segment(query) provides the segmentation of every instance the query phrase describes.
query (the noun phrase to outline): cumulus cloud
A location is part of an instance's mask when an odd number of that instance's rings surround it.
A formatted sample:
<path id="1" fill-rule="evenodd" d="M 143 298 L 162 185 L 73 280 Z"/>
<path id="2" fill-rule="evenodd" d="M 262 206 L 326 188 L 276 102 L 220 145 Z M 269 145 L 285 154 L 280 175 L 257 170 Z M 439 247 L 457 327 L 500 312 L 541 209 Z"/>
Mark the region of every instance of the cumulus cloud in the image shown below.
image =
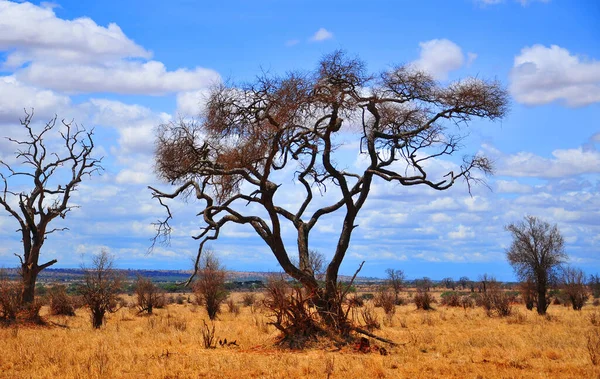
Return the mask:
<path id="1" fill-rule="evenodd" d="M 431 74 L 434 78 L 442 80 L 447 79 L 449 72 L 459 69 L 465 64 L 465 57 L 460 47 L 452 41 L 445 39 L 435 39 L 418 44 L 421 46 L 420 58 L 410 64 L 417 69 L 423 70 Z M 470 55 L 468 59 L 470 64 L 476 57 L 476 55 Z"/>
<path id="2" fill-rule="evenodd" d="M 508 181 L 506 180 L 497 180 L 495 183 L 495 188 L 498 193 L 529 193 L 533 190 L 531 186 L 524 184 L 522 184 L 515 180 Z"/>
<path id="3" fill-rule="evenodd" d="M 119 134 L 118 142 L 119 146 L 118 154 L 152 154 L 154 147 L 154 131 L 157 125 L 170 121 L 171 116 L 165 113 L 157 113 L 148 108 L 138 105 L 132 105 L 123 103 L 118 101 L 102 99 L 90 99 L 88 103 L 82 105 L 82 108 L 87 109 L 91 116 L 94 123 L 111 127 L 116 128 Z"/>
<path id="4" fill-rule="evenodd" d="M 177 94 L 177 113 L 183 116 L 196 116 L 202 113 L 204 110 L 205 105 L 208 98 L 209 92 L 207 89 L 202 89 L 204 90 L 182 92 Z"/>
<path id="5" fill-rule="evenodd" d="M 600 173 L 600 152 L 595 150 L 585 150 L 581 148 L 575 148 L 573 149 L 557 149 L 552 152 L 552 158 L 547 158 L 541 157 L 529 152 L 520 152 L 516 154 L 503 157 L 498 170 L 498 174 L 519 177 L 558 178 L 578 175 L 583 174 Z"/>
<path id="6" fill-rule="evenodd" d="M 18 79 L 27 82 L 68 93 L 80 93 L 107 92 L 123 94 L 136 94 L 159 95 L 174 92 L 193 90 L 209 86 L 220 80 L 218 73 L 212 70 L 199 67 L 192 70 L 180 69 L 168 72 L 163 63 L 156 61 L 143 62 L 127 61 L 121 61 L 104 65 L 68 64 L 58 65 L 43 63 L 34 63 L 22 70 L 17 71 L 16 75 Z"/>
<path id="7" fill-rule="evenodd" d="M 117 24 L 112 23 L 105 27 L 99 26 L 92 20 L 85 17 L 72 20 L 64 20 L 57 17 L 51 7 L 47 6 L 40 7 L 27 2 L 23 3 L 0 1 L 0 50 L 15 49 L 8 56 L 5 65 L 11 67 L 17 67 L 31 60 L 65 60 L 81 62 L 93 62 L 99 59 L 131 57 L 149 58 L 151 54 L 126 36 Z"/>
<path id="8" fill-rule="evenodd" d="M 334 38 L 333 37 L 333 33 L 324 28 L 320 28 L 311 38 L 311 42 L 312 41 L 318 42 Z"/>
<path id="9" fill-rule="evenodd" d="M 14 123 L 24 116 L 23 110 L 33 108 L 37 116 L 45 119 L 50 118 L 66 109 L 72 104 L 68 97 L 60 95 L 52 91 L 41 89 L 21 83 L 12 76 L 0 77 L 0 123 Z"/>
<path id="10" fill-rule="evenodd" d="M 518 56 L 514 60 L 514 65 L 510 75 L 510 91 L 518 102 L 530 105 L 539 105 L 559 101 L 564 103 L 568 106 L 575 107 L 588 105 L 594 103 L 600 102 L 600 61 L 588 59 L 571 54 L 567 49 L 554 45 L 548 47 L 541 45 L 536 45 L 523 48 Z"/>
<path id="11" fill-rule="evenodd" d="M 448 233 L 448 237 L 451 239 L 465 239 L 472 238 L 476 235 L 475 234 L 471 227 L 468 227 L 461 224 L 456 230 Z"/>
<path id="12" fill-rule="evenodd" d="M 19 80 L 28 84 L 70 94 L 108 92 L 122 94 L 143 94 L 158 95 L 175 92 L 197 90 L 219 81 L 221 77 L 213 70 L 197 67 L 191 69 L 181 68 L 170 72 L 161 61 L 150 60 L 152 54 L 127 37 L 118 25 L 112 23 L 105 27 L 97 25 L 93 20 L 86 18 L 67 20 L 58 18 L 51 8 L 38 6 L 28 3 L 0 2 L 0 51 L 8 51 L 7 57 L 3 65 L 6 69 L 14 70 L 14 76 Z"/>

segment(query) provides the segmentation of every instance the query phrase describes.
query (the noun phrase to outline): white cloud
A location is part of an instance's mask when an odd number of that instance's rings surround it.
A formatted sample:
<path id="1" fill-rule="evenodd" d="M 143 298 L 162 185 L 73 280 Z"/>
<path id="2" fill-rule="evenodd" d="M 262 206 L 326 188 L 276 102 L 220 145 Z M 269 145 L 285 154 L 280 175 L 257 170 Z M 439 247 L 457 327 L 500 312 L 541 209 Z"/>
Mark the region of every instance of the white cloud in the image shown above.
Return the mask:
<path id="1" fill-rule="evenodd" d="M 522 177 L 557 178 L 592 173 L 600 173 L 600 152 L 595 150 L 585 150 L 581 148 L 573 149 L 557 149 L 552 152 L 553 158 L 544 158 L 528 152 L 520 152 L 516 154 L 503 157 L 498 170 L 498 174 Z"/>
<path id="2" fill-rule="evenodd" d="M 445 39 L 434 39 L 419 44 L 421 48 L 420 57 L 418 60 L 412 62 L 411 65 L 416 68 L 430 73 L 434 78 L 442 80 L 447 79 L 449 72 L 456 70 L 462 67 L 465 62 L 465 57 L 460 47 L 452 41 Z"/>
<path id="3" fill-rule="evenodd" d="M 311 40 L 317 42 L 326 40 L 334 38 L 333 37 L 333 33 L 324 28 L 320 28 L 311 38 Z"/>
<path id="4" fill-rule="evenodd" d="M 206 102 L 208 98 L 209 92 L 206 88 L 202 90 L 182 92 L 177 94 L 177 113 L 180 115 L 185 117 L 190 116 L 194 117 L 200 114 L 204 111 Z"/>
<path id="5" fill-rule="evenodd" d="M 149 58 L 151 54 L 126 36 L 116 24 L 112 23 L 105 27 L 99 26 L 92 20 L 88 18 L 80 18 L 72 20 L 64 20 L 57 17 L 51 7 L 39 7 L 30 3 L 20 3 L 0 1 L 0 50 L 15 50 L 9 54 L 5 64 L 10 67 L 17 67 L 31 60 L 64 60 L 80 62 L 93 62 L 99 59 L 133 57 Z"/>
<path id="6" fill-rule="evenodd" d="M 0 123 L 18 123 L 20 118 L 24 117 L 24 109 L 30 110 L 33 108 L 37 118 L 47 119 L 52 117 L 56 114 L 62 114 L 72 104 L 68 97 L 59 95 L 54 92 L 49 90 L 45 90 L 23 84 L 11 76 L 0 77 Z"/>
<path id="7" fill-rule="evenodd" d="M 154 149 L 155 133 L 154 133 L 156 126 L 169 121 L 171 117 L 165 113 L 157 113 L 148 108 L 138 105 L 130 105 L 117 101 L 102 99 L 90 99 L 88 103 L 82 105 L 82 109 L 87 109 L 92 116 L 94 123 L 111 127 L 117 129 L 119 133 L 119 149 L 118 153 L 123 154 L 137 153 L 146 154 L 152 154 Z"/>
<path id="8" fill-rule="evenodd" d="M 471 196 L 473 197 L 469 197 L 465 198 L 464 203 L 467 207 L 467 209 L 471 212 L 477 212 L 486 211 L 490 209 L 490 206 L 488 201 L 484 198 L 480 196 Z"/>
<path id="9" fill-rule="evenodd" d="M 20 80 L 49 88 L 74 94 L 78 93 L 109 92 L 123 94 L 135 94 L 158 95 L 175 92 L 195 90 L 212 85 L 220 80 L 218 73 L 212 70 L 199 67 L 192 70 L 184 69 L 178 69 L 174 71 L 168 71 L 162 62 L 155 61 L 143 62 L 131 61 L 120 61 L 102 65 L 64 64 L 33 63 L 24 69 L 17 71 L 16 76 Z"/>
<path id="10" fill-rule="evenodd" d="M 477 2 L 483 5 L 495 5 L 500 4 L 505 2 L 505 0 L 474 0 Z M 539 2 L 546 3 L 550 1 L 551 0 L 515 0 L 515 2 L 519 2 L 522 6 L 526 6 L 534 2 Z"/>
<path id="11" fill-rule="evenodd" d="M 300 40 L 296 39 L 292 39 L 285 42 L 285 46 L 289 47 L 294 46 L 300 43 Z"/>
<path id="12" fill-rule="evenodd" d="M 475 234 L 471 227 L 468 227 L 461 224 L 462 225 L 459 225 L 456 231 L 453 231 L 448 233 L 448 237 L 451 239 L 465 239 L 472 238 L 476 235 Z"/>
<path id="13" fill-rule="evenodd" d="M 444 213 L 436 213 L 431 215 L 431 220 L 432 222 L 441 223 L 445 223 L 452 222 L 453 218 L 450 216 Z"/>
<path id="14" fill-rule="evenodd" d="M 571 54 L 567 49 L 554 45 L 548 47 L 541 45 L 536 45 L 523 48 L 518 56 L 514 60 L 514 65 L 510 75 L 511 82 L 510 90 L 518 102 L 530 105 L 538 105 L 550 103 L 554 101 L 560 101 L 571 107 L 583 106 L 600 102 L 600 61 L 584 58 Z"/>
<path id="15" fill-rule="evenodd" d="M 531 186 L 519 183 L 519 182 L 514 180 L 510 181 L 504 180 L 498 180 L 495 182 L 496 186 L 496 191 L 500 193 L 529 193 L 533 190 Z"/>

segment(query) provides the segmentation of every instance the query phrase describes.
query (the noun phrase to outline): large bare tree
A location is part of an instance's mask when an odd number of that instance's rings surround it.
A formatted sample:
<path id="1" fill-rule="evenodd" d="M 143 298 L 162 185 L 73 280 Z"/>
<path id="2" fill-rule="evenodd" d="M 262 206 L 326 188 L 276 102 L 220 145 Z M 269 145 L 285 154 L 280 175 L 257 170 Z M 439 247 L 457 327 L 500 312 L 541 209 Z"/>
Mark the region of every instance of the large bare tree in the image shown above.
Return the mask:
<path id="1" fill-rule="evenodd" d="M 14 254 L 20 259 L 20 270 L 23 286 L 22 303 L 31 303 L 34 299 L 37 276 L 44 269 L 56 263 L 56 258 L 39 265 L 40 252 L 48 235 L 67 228 L 50 228 L 49 223 L 57 217 L 64 218 L 74 207 L 69 205 L 70 198 L 84 176 L 92 174 L 100 169 L 100 160 L 92 157 L 94 147 L 93 132 L 70 122 L 63 121 L 58 123 L 56 116 L 37 132 L 32 124 L 33 112 L 26 112 L 20 123 L 26 136 L 19 138 L 6 137 L 15 147 L 15 163 L 0 160 L 0 178 L 3 186 L 0 195 L 0 203 L 9 215 L 17 221 L 22 238 L 23 254 Z M 60 141 L 57 147 L 47 144 L 54 139 Z"/>
<path id="2" fill-rule="evenodd" d="M 564 250 L 564 241 L 558 227 L 533 216 L 526 216 L 523 221 L 507 225 L 506 229 L 511 233 L 513 240 L 506 252 L 507 258 L 519 278 L 523 281 L 529 281 L 534 284 L 536 291 L 536 309 L 539 315 L 545 314 L 549 305 L 548 290 L 551 279 L 556 275 L 557 271 L 566 260 L 567 256 Z"/>
<path id="3" fill-rule="evenodd" d="M 427 172 L 427 163 L 434 159 L 456 153 L 465 132 L 465 125 L 474 118 L 501 119 L 507 110 L 507 93 L 499 83 L 472 78 L 442 86 L 426 73 L 402 65 L 374 76 L 367 73 L 363 62 L 337 51 L 324 57 L 313 72 L 290 73 L 280 77 L 265 74 L 252 83 L 241 86 L 220 85 L 212 90 L 201 118 L 189 122 L 183 121 L 160 126 L 156 146 L 156 169 L 160 177 L 176 186 L 172 192 L 151 188 L 154 197 L 167 207 L 167 218 L 158 224 L 158 237 L 168 237 L 172 215 L 166 200 L 187 195 L 195 196 L 202 204 L 203 229 L 194 238 L 200 241 L 197 262 L 206 241 L 217 239 L 222 228 L 228 224 L 248 224 L 266 243 L 285 272 L 297 280 L 317 298 L 315 302 L 326 322 L 336 323 L 341 312 L 338 290 L 338 271 L 348 249 L 357 218 L 367 199 L 375 180 L 382 180 L 407 186 L 422 185 L 441 191 L 449 188 L 462 178 L 470 183 L 477 179 L 471 175 L 476 169 L 488 174 L 492 169 L 489 159 L 477 155 L 464 158 L 462 164 L 442 177 L 431 177 Z M 326 267 L 324 288 L 320 288 L 310 263 L 310 237 L 321 218 L 334 213 L 344 217 L 339 226 L 336 246 Z M 359 147 L 356 153 L 366 159 L 365 168 L 353 171 L 336 156 L 341 138 L 351 137 Z M 284 207 L 277 197 L 282 173 L 294 173 L 292 178 L 303 193 L 295 208 Z M 281 234 L 285 222 L 297 231 L 297 243 L 287 247 Z"/>

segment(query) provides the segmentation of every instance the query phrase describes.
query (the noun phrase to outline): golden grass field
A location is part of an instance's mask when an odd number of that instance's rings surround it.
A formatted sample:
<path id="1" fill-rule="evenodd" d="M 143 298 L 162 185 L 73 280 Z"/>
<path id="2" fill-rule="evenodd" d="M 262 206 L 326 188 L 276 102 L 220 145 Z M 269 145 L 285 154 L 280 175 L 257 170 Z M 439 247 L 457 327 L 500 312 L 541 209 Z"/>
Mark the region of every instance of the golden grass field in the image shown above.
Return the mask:
<path id="1" fill-rule="evenodd" d="M 490 317 L 481 309 L 447 308 L 438 304 L 435 311 L 416 310 L 414 305 L 399 306 L 391 322 L 385 320 L 381 309 L 377 309 L 382 326 L 375 333 L 404 345 L 390 348 L 387 357 L 375 352 L 365 354 L 354 351 L 353 345 L 337 350 L 326 346 L 299 351 L 275 348 L 276 329 L 266 324 L 268 320 L 262 310 L 243 306 L 239 315 L 228 313 L 226 305 L 215 324 L 217 337 L 235 340 L 239 346 L 204 349 L 201 328 L 208 316 L 202 307 L 187 303 L 170 305 L 149 316 L 136 316 L 136 310 L 124 308 L 109 316 L 105 326 L 99 330 L 92 330 L 87 310 L 79 309 L 75 317 L 49 316 L 44 306 L 42 313 L 49 326 L 0 327 L 0 377 L 6 378 L 345 378 L 600 378 L 600 366 L 592 365 L 587 346 L 587 334 L 599 327 L 600 309 L 589 305 L 579 312 L 562 306 L 550 306 L 547 317 L 539 316 L 520 305 L 514 307 L 515 313 L 507 318 Z M 234 299 L 240 300 L 240 294 L 234 294 Z"/>

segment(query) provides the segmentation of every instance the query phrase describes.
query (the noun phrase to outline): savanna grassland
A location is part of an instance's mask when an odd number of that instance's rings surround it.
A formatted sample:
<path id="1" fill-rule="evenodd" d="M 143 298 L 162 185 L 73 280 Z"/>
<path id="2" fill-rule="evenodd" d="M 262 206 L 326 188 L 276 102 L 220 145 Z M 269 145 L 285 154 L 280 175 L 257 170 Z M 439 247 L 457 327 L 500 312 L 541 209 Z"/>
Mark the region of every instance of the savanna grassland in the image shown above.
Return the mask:
<path id="1" fill-rule="evenodd" d="M 242 306 L 240 293 L 232 294 L 235 303 L 239 303 L 239 314 L 231 313 L 226 305 L 215 324 L 216 348 L 205 348 L 202 331 L 205 322 L 211 325 L 203 307 L 191 303 L 171 304 L 151 315 L 138 316 L 136 308 L 123 308 L 109 316 L 103 329 L 93 330 L 87 309 L 78 309 L 75 317 L 49 315 L 46 306 L 41 311 L 47 326 L 7 326 L 0 328 L 0 378 L 308 378 L 600 378 L 600 366 L 594 366 L 590 357 L 590 348 L 600 353 L 600 346 L 588 347 L 588 336 L 595 335 L 600 327 L 600 309 L 587 304 L 580 312 L 563 306 L 551 305 L 546 316 L 540 316 L 521 305 L 514 305 L 512 315 L 506 317 L 488 316 L 482 308 L 451 308 L 437 304 L 434 311 L 416 310 L 414 304 L 398 306 L 392 318 L 386 318 L 381 308 L 374 308 L 381 326 L 375 333 L 399 343 L 395 348 L 373 340 L 371 345 L 385 347 L 389 354 L 383 355 L 375 349 L 368 353 L 360 353 L 353 344 L 339 349 L 326 343 L 302 351 L 282 349 L 274 346 L 278 333 L 268 322 L 266 311 L 258 305 Z M 227 338 L 228 345 L 223 347 L 216 341 Z"/>

